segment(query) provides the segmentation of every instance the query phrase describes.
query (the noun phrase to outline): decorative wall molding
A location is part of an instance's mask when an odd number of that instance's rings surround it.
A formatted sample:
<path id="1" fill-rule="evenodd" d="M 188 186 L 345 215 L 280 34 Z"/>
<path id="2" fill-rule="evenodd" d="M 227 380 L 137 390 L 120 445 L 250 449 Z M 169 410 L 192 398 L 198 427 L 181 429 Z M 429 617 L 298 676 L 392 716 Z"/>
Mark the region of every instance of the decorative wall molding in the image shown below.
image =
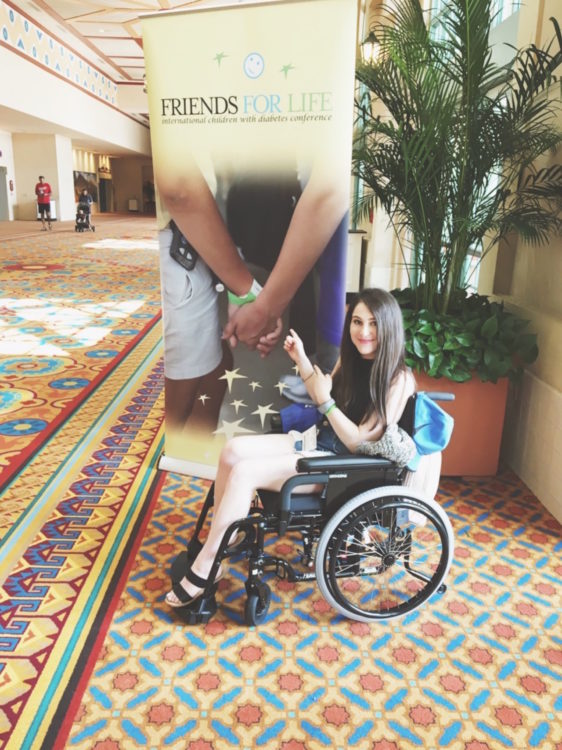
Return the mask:
<path id="1" fill-rule="evenodd" d="M 82 90 L 108 104 L 117 107 L 117 86 L 114 81 L 41 26 L 3 0 L 0 4 L 0 44 L 10 49 Z"/>

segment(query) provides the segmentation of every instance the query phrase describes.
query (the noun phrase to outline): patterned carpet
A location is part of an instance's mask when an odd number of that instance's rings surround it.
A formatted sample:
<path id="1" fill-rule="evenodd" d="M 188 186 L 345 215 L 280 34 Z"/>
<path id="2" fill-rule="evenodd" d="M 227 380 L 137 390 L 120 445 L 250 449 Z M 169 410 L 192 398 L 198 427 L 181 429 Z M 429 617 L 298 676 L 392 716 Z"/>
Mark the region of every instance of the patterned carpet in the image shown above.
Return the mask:
<path id="1" fill-rule="evenodd" d="M 242 626 L 245 595 L 241 562 L 220 585 L 221 609 L 209 624 L 190 628 L 176 621 L 161 600 L 168 587 L 167 566 L 170 557 L 188 533 L 209 483 L 167 475 L 153 515 L 119 599 L 84 692 L 78 691 L 69 716 L 77 709 L 66 746 L 79 749 L 114 750 L 137 747 L 206 750 L 231 747 L 306 750 L 326 747 L 395 750 L 418 747 L 481 750 L 504 748 L 562 750 L 561 698 L 562 656 L 560 584 L 562 580 L 560 527 L 511 473 L 486 481 L 444 481 L 439 498 L 452 519 L 458 544 L 447 592 L 400 621 L 372 624 L 351 622 L 333 614 L 314 585 L 273 582 L 273 602 L 267 622 L 255 629 Z M 293 557 L 296 549 L 285 540 L 272 540 L 277 553 Z"/>
<path id="2" fill-rule="evenodd" d="M 144 220 L 135 227 L 135 238 L 113 237 L 114 224 L 100 224 L 98 234 L 77 234 L 71 231 L 33 235 L 2 241 L 0 263 L 0 380 L 0 488 L 4 485 L 77 406 L 82 402 L 159 318 L 160 296 L 158 274 L 146 272 L 156 268 L 155 223 Z"/>
<path id="3" fill-rule="evenodd" d="M 0 747 L 53 747 L 44 737 L 51 719 L 62 706 L 57 698 L 74 672 L 79 655 L 99 629 L 105 615 L 105 603 L 134 542 L 133 532 L 144 523 L 147 488 L 155 475 L 155 467 L 162 445 L 162 347 L 160 325 L 160 295 L 154 220 L 100 222 L 98 234 L 76 235 L 71 228 L 3 240 L 0 249 L 2 283 L 0 359 L 0 453 L 3 470 L 0 510 L 0 698 Z"/>
<path id="4" fill-rule="evenodd" d="M 104 373 L 97 385 L 74 402 L 47 379 L 16 381 L 17 367 L 0 375 L 3 390 L 30 389 L 50 421 L 61 419 L 30 451 L 25 441 L 12 450 L 7 435 L 2 446 L 5 468 L 13 466 L 19 449 L 28 452 L 4 488 L 1 505 L 0 588 L 0 748 L 8 750 L 137 750 L 222 750 L 226 748 L 404 750 L 415 748 L 462 750 L 562 750 L 562 627 L 562 528 L 511 472 L 483 480 L 442 480 L 439 497 L 455 528 L 456 548 L 447 591 L 402 620 L 375 624 L 352 622 L 332 612 L 314 584 L 271 581 L 273 600 L 267 621 L 255 629 L 242 625 L 245 596 L 242 560 L 229 565 L 229 574 L 220 584 L 218 614 L 206 625 L 187 627 L 164 604 L 170 559 L 190 534 L 209 483 L 155 470 L 162 443 L 162 375 L 160 325 L 146 326 L 158 313 L 154 254 L 141 249 L 144 233 L 130 232 L 138 250 L 98 251 L 85 265 L 97 267 L 107 293 L 144 300 L 122 320 L 113 318 L 104 337 L 91 343 L 91 351 L 112 351 L 111 363 L 87 357 L 88 348 L 65 349 L 65 355 L 89 382 Z M 55 283 L 67 283 L 67 298 L 83 306 L 89 295 L 80 287 L 89 277 L 73 237 L 53 237 L 40 247 L 46 264 L 65 263 L 66 282 L 45 272 L 34 277 L 34 297 L 43 301 Z M 5 306 L 3 318 L 15 326 L 3 341 L 19 341 L 20 314 Z M 293 538 L 269 541 L 276 553 L 297 558 Z M 15 408 L 1 415 L 2 423 L 40 414 Z M 30 357 L 35 368 L 41 353 L 2 351 L 4 358 Z M 108 279 L 114 271 L 121 284 L 133 284 L 127 293 Z M 75 378 L 76 371 L 63 368 L 53 378 Z M 122 276 L 133 255 L 136 274 Z M 22 279 L 19 299 L 31 293 Z M 19 263 L 33 249 L 18 251 Z M 129 331 L 122 341 L 115 329 Z"/>

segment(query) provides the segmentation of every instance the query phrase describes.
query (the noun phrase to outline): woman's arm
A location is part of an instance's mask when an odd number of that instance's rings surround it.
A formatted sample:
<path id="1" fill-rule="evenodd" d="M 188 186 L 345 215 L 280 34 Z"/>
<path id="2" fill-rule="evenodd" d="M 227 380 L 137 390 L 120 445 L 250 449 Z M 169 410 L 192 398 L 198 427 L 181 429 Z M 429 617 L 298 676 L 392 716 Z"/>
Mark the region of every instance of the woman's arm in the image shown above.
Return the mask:
<path id="1" fill-rule="evenodd" d="M 351 452 L 355 452 L 359 444 L 364 441 L 374 441 L 381 437 L 387 425 L 397 422 L 401 416 L 407 400 L 415 391 L 415 381 L 410 372 L 402 372 L 391 386 L 387 402 L 387 420 L 386 424 L 380 420 L 365 422 L 357 425 L 344 414 L 336 405 L 326 413 L 326 417 L 339 438 Z M 311 386 L 314 390 L 313 398 L 319 406 L 331 400 L 331 376 L 323 374 L 316 366 L 316 373 Z"/>

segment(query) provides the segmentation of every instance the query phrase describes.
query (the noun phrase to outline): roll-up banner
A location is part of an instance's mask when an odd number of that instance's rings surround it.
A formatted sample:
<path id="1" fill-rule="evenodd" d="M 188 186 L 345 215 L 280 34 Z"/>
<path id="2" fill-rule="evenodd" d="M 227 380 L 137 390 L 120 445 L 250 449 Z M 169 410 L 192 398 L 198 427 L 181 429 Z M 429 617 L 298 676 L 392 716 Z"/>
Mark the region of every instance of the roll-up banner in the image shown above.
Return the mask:
<path id="1" fill-rule="evenodd" d="M 270 417 L 293 403 L 306 403 L 306 392 L 283 348 L 284 337 L 292 327 L 302 339 L 308 355 L 328 372 L 337 360 L 345 309 L 345 279 L 356 41 L 356 0 L 298 0 L 285 2 L 206 7 L 144 16 L 142 20 L 158 217 L 164 336 L 166 438 L 161 468 L 212 479 L 221 448 L 230 436 L 270 431 Z"/>

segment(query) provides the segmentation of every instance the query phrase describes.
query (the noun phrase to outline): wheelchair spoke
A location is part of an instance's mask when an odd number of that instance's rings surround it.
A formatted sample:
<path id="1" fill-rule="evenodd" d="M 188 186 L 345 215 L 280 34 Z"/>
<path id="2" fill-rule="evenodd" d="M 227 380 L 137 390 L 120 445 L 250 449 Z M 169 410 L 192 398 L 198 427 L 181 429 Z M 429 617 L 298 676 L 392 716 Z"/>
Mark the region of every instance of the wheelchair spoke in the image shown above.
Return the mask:
<path id="1" fill-rule="evenodd" d="M 448 551 L 445 532 L 439 519 L 421 507 L 411 510 L 396 497 L 383 504 L 360 506 L 355 513 L 345 516 L 333 530 L 331 540 L 327 546 L 323 568 L 328 581 L 328 592 L 338 607 L 358 615 L 358 619 L 365 619 L 395 616 L 409 611 L 420 603 L 435 589 L 438 576 L 442 574 Z"/>

